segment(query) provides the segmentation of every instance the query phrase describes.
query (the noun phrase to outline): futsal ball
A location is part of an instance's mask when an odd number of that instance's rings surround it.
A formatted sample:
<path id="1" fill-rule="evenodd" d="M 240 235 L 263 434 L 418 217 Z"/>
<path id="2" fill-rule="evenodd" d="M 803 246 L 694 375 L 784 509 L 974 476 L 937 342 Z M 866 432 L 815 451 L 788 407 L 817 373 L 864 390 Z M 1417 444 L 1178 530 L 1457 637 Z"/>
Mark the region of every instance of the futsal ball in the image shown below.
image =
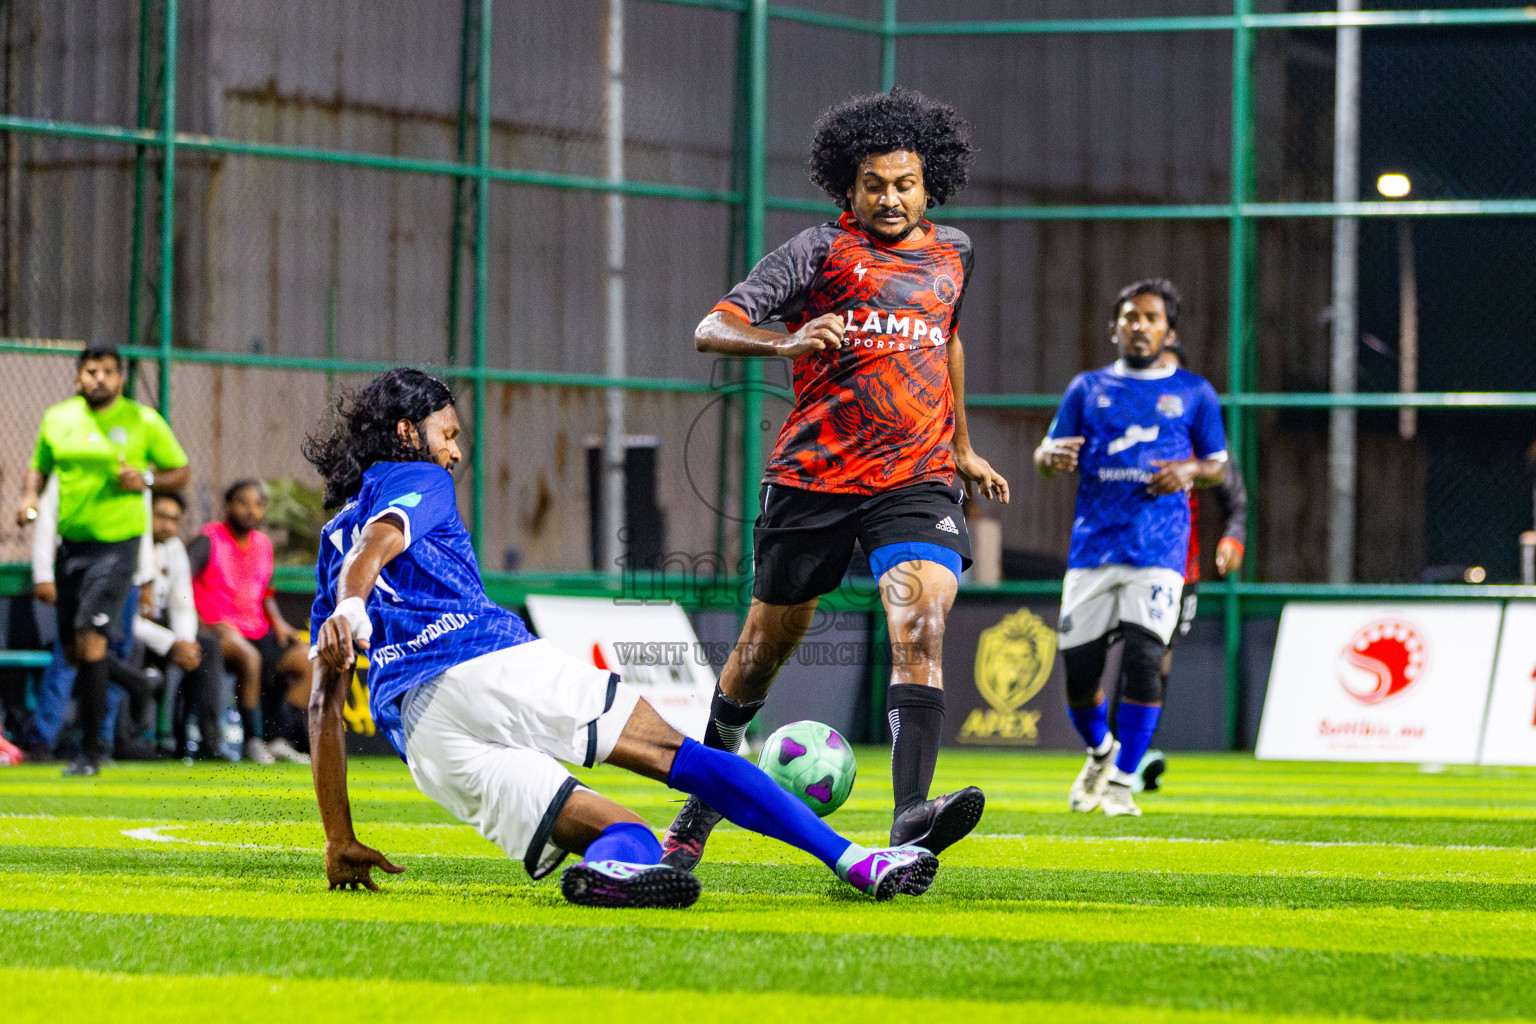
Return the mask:
<path id="1" fill-rule="evenodd" d="M 848 798 L 856 777 L 856 759 L 846 740 L 830 726 L 815 721 L 798 721 L 782 727 L 769 736 L 759 754 L 758 765 L 768 775 L 801 800 L 819 816 L 824 817 L 836 811 Z"/>

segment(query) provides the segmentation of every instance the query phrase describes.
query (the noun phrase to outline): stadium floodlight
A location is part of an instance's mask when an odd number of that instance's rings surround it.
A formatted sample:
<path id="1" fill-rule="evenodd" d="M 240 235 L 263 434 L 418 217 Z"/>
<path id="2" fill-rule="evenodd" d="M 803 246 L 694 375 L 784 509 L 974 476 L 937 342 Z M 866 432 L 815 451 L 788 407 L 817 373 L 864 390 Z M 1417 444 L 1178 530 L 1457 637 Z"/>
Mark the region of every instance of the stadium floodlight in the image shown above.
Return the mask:
<path id="1" fill-rule="evenodd" d="M 1377 181 L 1377 190 L 1384 197 L 1392 199 L 1398 199 L 1406 197 L 1411 192 L 1411 182 L 1407 175 L 1399 172 L 1389 172 L 1381 175 Z"/>

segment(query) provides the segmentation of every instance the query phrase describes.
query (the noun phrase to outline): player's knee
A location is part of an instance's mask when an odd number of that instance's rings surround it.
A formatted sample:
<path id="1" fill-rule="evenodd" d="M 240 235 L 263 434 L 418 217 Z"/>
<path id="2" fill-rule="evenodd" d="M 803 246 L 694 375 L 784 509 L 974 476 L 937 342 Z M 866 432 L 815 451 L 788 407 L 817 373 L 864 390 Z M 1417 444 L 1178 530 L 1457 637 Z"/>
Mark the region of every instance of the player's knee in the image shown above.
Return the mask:
<path id="1" fill-rule="evenodd" d="M 1108 645 L 1108 636 L 1102 636 L 1088 643 L 1065 649 L 1061 651 L 1066 667 L 1067 704 L 1074 709 L 1089 709 L 1101 701 L 1100 682 L 1106 660 Z"/>
<path id="2" fill-rule="evenodd" d="M 915 655 L 937 658 L 941 654 L 947 611 L 945 604 L 939 597 L 925 598 L 921 597 L 910 604 L 890 607 L 887 616 L 892 642 Z"/>
<path id="3" fill-rule="evenodd" d="M 1159 636 L 1140 626 L 1128 625 L 1124 627 L 1124 642 L 1122 698 L 1139 704 L 1160 705 L 1163 700 L 1163 660 L 1167 647 Z"/>

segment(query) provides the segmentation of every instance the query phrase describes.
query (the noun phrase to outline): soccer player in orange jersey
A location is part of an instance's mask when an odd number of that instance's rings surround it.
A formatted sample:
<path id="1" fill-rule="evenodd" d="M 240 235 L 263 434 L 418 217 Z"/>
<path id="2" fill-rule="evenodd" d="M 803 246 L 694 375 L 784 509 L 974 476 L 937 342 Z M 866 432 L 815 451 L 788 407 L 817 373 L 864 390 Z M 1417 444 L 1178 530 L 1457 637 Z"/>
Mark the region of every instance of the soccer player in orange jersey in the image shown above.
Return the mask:
<path id="1" fill-rule="evenodd" d="M 700 323 L 694 335 L 698 350 L 728 356 L 792 359 L 795 401 L 764 475 L 756 526 L 753 600 L 740 641 L 721 672 L 704 744 L 733 752 L 780 669 L 800 642 L 821 596 L 837 588 L 858 542 L 876 576 L 896 656 L 888 698 L 895 805 L 890 842 L 939 852 L 968 834 L 981 818 L 985 797 L 976 787 L 928 800 L 944 720 L 941 656 L 945 620 L 970 557 L 961 483 L 1006 503 L 1009 485 L 970 445 L 964 413 L 964 356 L 957 330 L 972 258 L 971 240 L 956 228 L 931 224 L 923 215 L 964 188 L 970 161 L 969 127 L 948 106 L 897 88 L 890 93 L 856 97 L 822 114 L 812 142 L 811 178 L 845 210 L 838 220 L 802 231 L 762 260 Z M 691 870 L 720 814 L 691 797 L 662 841 L 667 863 Z M 765 330 L 780 322 L 788 333 Z"/>

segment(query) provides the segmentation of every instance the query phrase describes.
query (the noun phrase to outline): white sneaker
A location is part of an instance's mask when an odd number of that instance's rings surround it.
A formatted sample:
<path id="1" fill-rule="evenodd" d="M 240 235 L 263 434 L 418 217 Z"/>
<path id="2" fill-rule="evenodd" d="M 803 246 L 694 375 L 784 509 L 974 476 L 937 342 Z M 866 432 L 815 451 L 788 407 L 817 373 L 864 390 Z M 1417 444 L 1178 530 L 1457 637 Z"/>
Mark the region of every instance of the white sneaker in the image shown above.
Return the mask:
<path id="1" fill-rule="evenodd" d="M 1116 739 L 1102 756 L 1096 756 L 1090 752 L 1083 767 L 1072 786 L 1069 795 L 1069 806 L 1072 811 L 1082 813 L 1091 812 L 1099 806 L 1112 769 L 1121 747 L 1120 742 Z"/>
<path id="2" fill-rule="evenodd" d="M 269 749 L 267 744 L 259 737 L 252 736 L 244 741 L 243 750 L 244 759 L 259 765 L 271 765 L 276 763 L 276 759 Z"/>
<path id="3" fill-rule="evenodd" d="M 298 750 L 285 737 L 279 737 L 266 744 L 269 754 L 277 760 L 290 763 L 307 765 L 311 763 L 311 757 Z"/>
<path id="4" fill-rule="evenodd" d="M 1129 786 L 1119 782 L 1110 782 L 1103 792 L 1100 804 L 1105 815 L 1110 817 L 1121 816 L 1142 816 L 1142 811 L 1135 803 Z"/>

